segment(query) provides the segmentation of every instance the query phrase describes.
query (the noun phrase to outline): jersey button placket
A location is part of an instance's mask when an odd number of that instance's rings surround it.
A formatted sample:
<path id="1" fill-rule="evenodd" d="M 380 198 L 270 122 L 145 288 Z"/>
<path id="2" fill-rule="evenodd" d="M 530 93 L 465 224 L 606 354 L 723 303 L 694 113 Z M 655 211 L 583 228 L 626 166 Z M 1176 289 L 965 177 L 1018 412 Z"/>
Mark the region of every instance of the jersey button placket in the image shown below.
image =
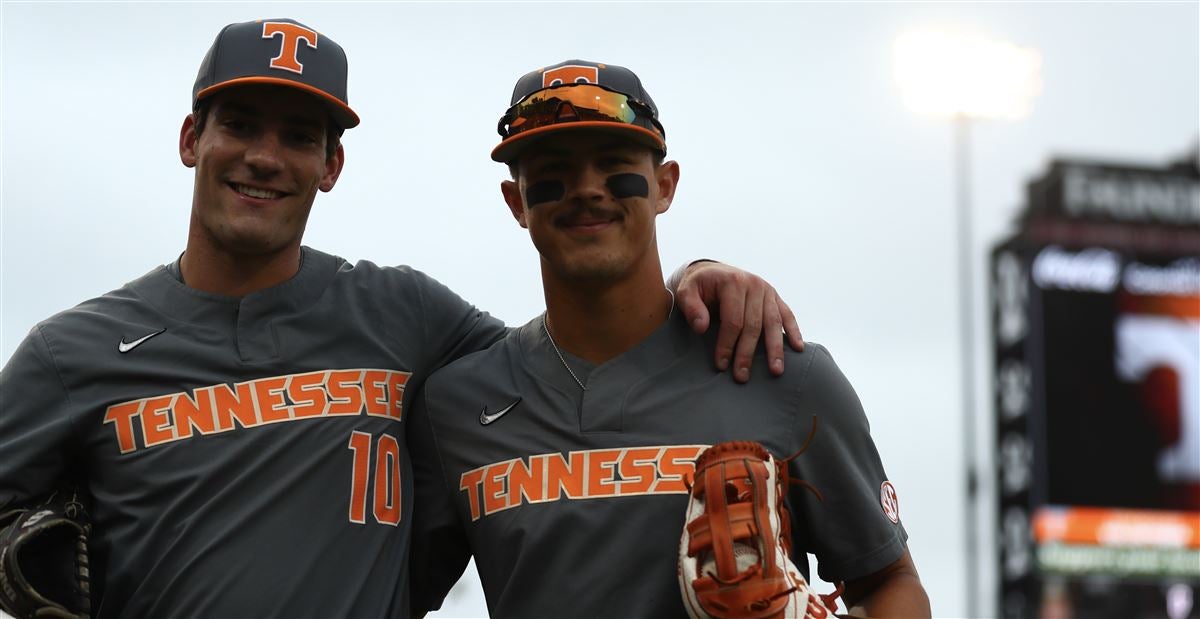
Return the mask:
<path id="1" fill-rule="evenodd" d="M 277 343 L 269 319 L 271 313 L 270 308 L 263 298 L 252 294 L 243 299 L 239 305 L 236 334 L 239 356 L 243 362 L 253 363 L 278 358 L 279 354 Z"/>
<path id="2" fill-rule="evenodd" d="M 580 427 L 582 432 L 620 432 L 622 428 L 621 410 L 623 395 L 613 388 L 614 382 L 606 379 L 608 368 L 602 367 L 592 371 L 585 382 L 588 388 L 583 394 L 580 410 Z"/>

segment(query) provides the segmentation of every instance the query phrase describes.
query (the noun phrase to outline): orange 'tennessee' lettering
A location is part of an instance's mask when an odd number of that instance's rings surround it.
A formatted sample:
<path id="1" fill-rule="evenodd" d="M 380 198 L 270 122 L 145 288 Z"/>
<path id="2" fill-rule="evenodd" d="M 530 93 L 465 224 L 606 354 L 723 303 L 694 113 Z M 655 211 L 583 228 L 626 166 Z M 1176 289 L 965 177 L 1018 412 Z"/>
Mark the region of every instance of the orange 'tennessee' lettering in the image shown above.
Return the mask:
<path id="1" fill-rule="evenodd" d="M 259 379 L 253 382 L 261 418 L 264 423 L 285 420 L 289 418 L 289 412 L 283 394 L 288 376 Z"/>
<path id="2" fill-rule="evenodd" d="M 387 386 L 391 400 L 388 411 L 388 415 L 398 420 L 402 417 L 403 398 L 405 390 L 405 386 L 410 376 L 410 373 L 404 372 L 391 372 L 389 374 Z"/>
<path id="3" fill-rule="evenodd" d="M 588 452 L 588 467 L 587 496 L 594 497 L 613 496 L 618 488 L 614 482 L 614 464 L 620 456 L 621 449 L 606 449 Z"/>
<path id="4" fill-rule="evenodd" d="M 514 461 L 508 461 L 489 465 L 486 469 L 483 482 L 483 488 L 484 514 L 490 514 L 503 510 L 510 506 L 507 502 L 506 497 L 505 479 Z"/>
<path id="5" fill-rule="evenodd" d="M 526 502 L 532 503 L 544 500 L 543 486 L 544 478 L 544 458 L 532 456 L 527 467 L 523 459 L 516 459 L 509 474 L 508 484 L 509 492 L 508 501 L 510 505 L 520 505 L 523 496 Z"/>
<path id="6" fill-rule="evenodd" d="M 559 500 L 564 492 L 567 498 L 583 498 L 585 468 L 586 464 L 583 452 L 570 452 L 569 457 L 569 462 L 560 454 L 546 454 L 547 500 Z"/>
<path id="7" fill-rule="evenodd" d="M 133 432 L 133 418 L 139 414 L 144 401 L 140 400 L 111 406 L 106 411 L 104 423 L 114 423 L 119 448 L 121 453 L 128 453 L 136 449 L 136 445 Z"/>
<path id="8" fill-rule="evenodd" d="M 684 480 L 687 476 L 693 474 L 695 469 L 695 459 L 703 448 L 695 446 L 677 446 L 666 448 L 659 461 L 659 470 L 660 478 L 652 491 L 659 493 L 688 493 Z"/>
<path id="9" fill-rule="evenodd" d="M 215 404 L 218 431 L 233 430 L 235 418 L 241 427 L 253 427 L 259 424 L 250 382 L 236 385 L 233 390 L 227 385 L 221 384 L 213 386 L 213 393 Z"/>
<path id="10" fill-rule="evenodd" d="M 460 477 L 460 490 L 468 492 L 472 521 L 480 519 L 480 507 L 479 492 L 482 481 L 484 471 L 483 467 L 466 472 Z"/>
<path id="11" fill-rule="evenodd" d="M 356 415 L 361 412 L 363 404 L 361 385 L 361 379 L 363 372 L 359 370 L 343 370 L 331 372 L 326 386 L 330 397 L 330 402 L 327 415 Z"/>
<path id="12" fill-rule="evenodd" d="M 153 398 L 146 400 L 141 416 L 143 435 L 146 448 L 174 439 L 171 416 L 169 414 L 175 394 Z"/>
<path id="13" fill-rule="evenodd" d="M 322 387 L 326 372 L 312 372 L 306 374 L 294 375 L 288 385 L 287 392 L 294 405 L 292 413 L 295 418 L 299 418 L 319 416 L 325 413 L 325 409 L 327 405 L 327 395 Z"/>
<path id="14" fill-rule="evenodd" d="M 209 434 L 215 432 L 215 425 L 211 395 L 212 388 L 207 387 L 195 390 L 193 399 L 187 392 L 180 393 L 176 399 L 173 408 L 174 423 L 176 436 L 182 439 L 192 438 L 193 434 L 193 428 L 201 434 Z"/>
<path id="15" fill-rule="evenodd" d="M 388 412 L 387 391 L 386 387 L 388 371 L 380 370 L 368 370 L 365 374 L 363 380 L 364 401 L 367 414 L 373 416 L 387 416 Z"/>
<path id="16" fill-rule="evenodd" d="M 623 480 L 620 486 L 620 494 L 641 494 L 649 491 L 655 478 L 655 467 L 654 462 L 661 448 L 630 448 L 619 463 L 619 472 Z"/>

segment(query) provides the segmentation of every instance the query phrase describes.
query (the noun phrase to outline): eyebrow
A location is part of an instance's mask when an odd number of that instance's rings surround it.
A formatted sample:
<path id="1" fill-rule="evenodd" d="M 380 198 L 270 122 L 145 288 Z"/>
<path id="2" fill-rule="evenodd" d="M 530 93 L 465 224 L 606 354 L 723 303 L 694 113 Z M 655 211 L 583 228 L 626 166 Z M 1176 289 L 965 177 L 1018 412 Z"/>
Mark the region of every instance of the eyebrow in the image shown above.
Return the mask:
<path id="1" fill-rule="evenodd" d="M 231 101 L 226 101 L 219 106 L 218 113 L 223 112 L 227 110 L 233 113 L 249 116 L 257 118 L 264 116 L 263 111 L 252 105 Z M 282 116 L 283 120 L 289 124 L 315 128 L 325 128 L 319 119 L 314 117 L 291 114 Z"/>
<path id="2" fill-rule="evenodd" d="M 614 140 L 614 141 L 602 144 L 597 150 L 602 151 L 611 151 L 618 150 L 622 151 L 635 149 L 637 146 L 625 140 Z"/>
<path id="3" fill-rule="evenodd" d="M 595 148 L 595 151 L 606 153 L 614 151 L 627 151 L 635 149 L 637 146 L 620 139 L 609 142 L 603 143 Z M 563 148 L 552 148 L 544 148 L 533 154 L 529 158 L 533 160 L 544 157 L 566 156 L 572 153 L 568 150 Z"/>

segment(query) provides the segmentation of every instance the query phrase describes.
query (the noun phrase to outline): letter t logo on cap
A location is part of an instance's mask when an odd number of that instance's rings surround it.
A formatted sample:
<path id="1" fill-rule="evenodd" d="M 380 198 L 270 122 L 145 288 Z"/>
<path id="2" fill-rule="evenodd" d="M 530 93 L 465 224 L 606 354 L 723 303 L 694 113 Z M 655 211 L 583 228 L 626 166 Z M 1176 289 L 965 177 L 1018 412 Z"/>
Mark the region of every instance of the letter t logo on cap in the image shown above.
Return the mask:
<path id="1" fill-rule="evenodd" d="M 565 65 L 546 71 L 543 75 L 543 88 L 581 83 L 599 84 L 598 68 L 594 66 L 570 65 Z"/>
<path id="2" fill-rule="evenodd" d="M 270 61 L 270 67 L 294 72 L 299 74 L 303 74 L 303 66 L 297 58 L 298 48 L 298 43 L 301 39 L 312 49 L 317 49 L 318 33 L 312 30 L 296 24 L 281 22 L 264 22 L 262 38 L 268 39 L 280 34 L 282 42 L 279 55 Z"/>

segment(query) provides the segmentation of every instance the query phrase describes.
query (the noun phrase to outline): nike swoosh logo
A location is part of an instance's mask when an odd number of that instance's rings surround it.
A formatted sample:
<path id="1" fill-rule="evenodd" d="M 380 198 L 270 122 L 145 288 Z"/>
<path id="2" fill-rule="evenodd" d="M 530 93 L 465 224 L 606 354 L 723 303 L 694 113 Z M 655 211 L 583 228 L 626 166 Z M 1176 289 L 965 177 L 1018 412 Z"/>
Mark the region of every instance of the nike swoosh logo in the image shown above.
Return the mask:
<path id="1" fill-rule="evenodd" d="M 488 425 L 494 422 L 511 410 L 521 402 L 521 398 L 518 399 L 504 408 L 494 413 L 489 415 L 487 410 L 487 406 L 485 405 L 480 415 L 479 421 L 483 425 Z"/>
<path id="2" fill-rule="evenodd" d="M 166 329 L 164 328 L 144 336 L 131 342 L 126 342 L 123 337 L 118 346 L 118 351 L 121 353 L 127 353 L 151 338 L 164 332 Z"/>

